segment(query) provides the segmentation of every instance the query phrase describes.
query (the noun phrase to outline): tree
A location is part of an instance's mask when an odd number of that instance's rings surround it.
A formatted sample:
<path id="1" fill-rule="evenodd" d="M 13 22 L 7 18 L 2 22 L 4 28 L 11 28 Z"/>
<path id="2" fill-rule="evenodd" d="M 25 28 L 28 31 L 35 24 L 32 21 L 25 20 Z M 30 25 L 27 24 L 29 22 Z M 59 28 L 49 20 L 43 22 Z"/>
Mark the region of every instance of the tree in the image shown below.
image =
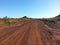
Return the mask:
<path id="1" fill-rule="evenodd" d="M 6 24 L 10 24 L 9 20 L 7 16 L 6 16 L 2 19 L 4 19 L 4 23 Z"/>
<path id="2" fill-rule="evenodd" d="M 22 17 L 25 18 L 27 18 L 27 16 Z"/>

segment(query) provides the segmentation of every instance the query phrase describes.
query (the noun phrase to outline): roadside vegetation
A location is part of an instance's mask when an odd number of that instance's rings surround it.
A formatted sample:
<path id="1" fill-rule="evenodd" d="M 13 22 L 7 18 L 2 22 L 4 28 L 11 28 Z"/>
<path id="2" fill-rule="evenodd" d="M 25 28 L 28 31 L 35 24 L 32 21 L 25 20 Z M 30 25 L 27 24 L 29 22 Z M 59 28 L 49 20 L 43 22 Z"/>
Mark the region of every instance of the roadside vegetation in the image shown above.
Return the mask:
<path id="1" fill-rule="evenodd" d="M 60 13 L 58 16 L 51 18 L 43 18 L 42 20 L 46 22 L 55 22 L 60 21 Z"/>
<path id="2" fill-rule="evenodd" d="M 25 16 L 21 18 L 9 18 L 6 16 L 2 18 L 0 18 L 0 25 L 8 24 L 7 25 L 18 23 L 23 22 L 30 20 L 32 20 L 26 16 Z"/>

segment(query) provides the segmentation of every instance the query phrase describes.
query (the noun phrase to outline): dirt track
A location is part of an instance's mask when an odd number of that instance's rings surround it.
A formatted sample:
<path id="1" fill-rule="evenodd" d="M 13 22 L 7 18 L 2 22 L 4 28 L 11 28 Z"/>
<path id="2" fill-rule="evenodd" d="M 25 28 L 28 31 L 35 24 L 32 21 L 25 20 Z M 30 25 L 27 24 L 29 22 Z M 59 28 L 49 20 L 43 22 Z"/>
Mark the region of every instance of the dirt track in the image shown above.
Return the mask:
<path id="1" fill-rule="evenodd" d="M 38 20 L 33 20 L 35 21 L 31 21 L 27 23 L 27 22 L 21 25 L 16 26 L 7 28 L 2 30 L 0 30 L 0 45 L 59 45 L 57 44 L 56 43 L 55 38 L 53 41 L 53 35 L 51 31 L 52 29 L 44 24 L 43 22 Z"/>

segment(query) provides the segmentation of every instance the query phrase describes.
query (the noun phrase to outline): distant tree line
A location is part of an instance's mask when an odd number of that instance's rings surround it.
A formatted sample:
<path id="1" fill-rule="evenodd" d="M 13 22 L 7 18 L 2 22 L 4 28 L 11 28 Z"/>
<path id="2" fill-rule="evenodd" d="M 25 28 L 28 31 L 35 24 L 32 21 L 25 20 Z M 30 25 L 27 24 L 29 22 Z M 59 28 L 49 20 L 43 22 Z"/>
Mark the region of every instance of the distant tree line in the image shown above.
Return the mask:
<path id="1" fill-rule="evenodd" d="M 2 21 L 3 19 L 4 24 L 15 24 L 13 23 L 24 21 L 28 19 L 28 17 L 26 16 L 21 17 L 23 18 L 10 18 L 6 16 L 2 18 L 0 18 Z"/>

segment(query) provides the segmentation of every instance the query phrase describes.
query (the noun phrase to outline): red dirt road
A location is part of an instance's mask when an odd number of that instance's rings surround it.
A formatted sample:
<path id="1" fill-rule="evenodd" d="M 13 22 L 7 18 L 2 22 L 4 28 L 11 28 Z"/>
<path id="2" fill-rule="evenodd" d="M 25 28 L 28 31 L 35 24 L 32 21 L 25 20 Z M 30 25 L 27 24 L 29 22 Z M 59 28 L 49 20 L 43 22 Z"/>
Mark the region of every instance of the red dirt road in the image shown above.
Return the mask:
<path id="1" fill-rule="evenodd" d="M 31 21 L 27 23 L 27 22 L 21 25 L 20 25 L 13 27 L 8 28 L 1 30 L 0 31 L 0 45 L 59 45 L 55 43 L 57 42 L 51 38 L 53 38 L 53 34 L 49 31 L 53 30 L 49 27 L 46 27 L 44 23 L 42 21 L 34 20 L 35 21 Z"/>

